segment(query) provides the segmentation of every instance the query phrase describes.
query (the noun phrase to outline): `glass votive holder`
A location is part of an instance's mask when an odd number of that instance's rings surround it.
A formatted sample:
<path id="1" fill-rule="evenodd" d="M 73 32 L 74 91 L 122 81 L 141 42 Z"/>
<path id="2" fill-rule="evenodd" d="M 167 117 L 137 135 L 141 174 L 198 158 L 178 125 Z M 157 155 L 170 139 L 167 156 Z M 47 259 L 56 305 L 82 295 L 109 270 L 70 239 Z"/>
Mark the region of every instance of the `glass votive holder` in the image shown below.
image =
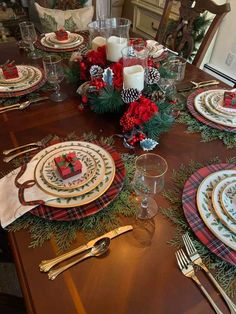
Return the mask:
<path id="1" fill-rule="evenodd" d="M 117 62 L 122 56 L 122 49 L 128 46 L 129 36 L 129 31 L 131 23 L 131 21 L 127 19 L 123 18 L 113 18 L 104 20 L 105 21 L 107 26 L 106 31 L 106 46 L 107 60 L 113 62 Z"/>
<path id="2" fill-rule="evenodd" d="M 181 81 L 184 79 L 185 75 L 186 64 L 187 60 L 180 56 L 173 56 L 169 58 L 168 59 L 167 61 L 164 65 L 166 68 L 172 75 L 173 80 L 177 81 Z"/>
<path id="3" fill-rule="evenodd" d="M 89 35 L 89 47 L 93 50 L 97 50 L 97 48 L 102 46 L 106 45 L 106 32 L 109 24 L 106 23 L 106 20 L 99 19 L 99 20 L 94 21 L 89 23 L 88 25 Z"/>
<path id="4" fill-rule="evenodd" d="M 132 88 L 137 89 L 140 91 L 142 91 L 144 87 L 145 79 L 145 72 L 148 65 L 148 49 L 143 45 L 132 45 L 134 46 L 129 46 L 122 49 L 123 67 L 123 88 L 125 89 Z"/>

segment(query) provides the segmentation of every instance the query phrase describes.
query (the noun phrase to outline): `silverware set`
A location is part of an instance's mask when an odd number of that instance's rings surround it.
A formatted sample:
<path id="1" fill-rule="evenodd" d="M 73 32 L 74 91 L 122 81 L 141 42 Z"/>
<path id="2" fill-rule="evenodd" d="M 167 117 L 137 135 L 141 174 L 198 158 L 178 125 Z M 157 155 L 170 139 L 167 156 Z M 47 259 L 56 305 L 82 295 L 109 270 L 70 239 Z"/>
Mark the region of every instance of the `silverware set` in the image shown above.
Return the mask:
<path id="1" fill-rule="evenodd" d="M 86 259 L 90 257 L 95 257 L 100 256 L 104 254 L 108 251 L 111 239 L 129 231 L 133 230 L 133 225 L 127 225 L 125 226 L 119 227 L 95 239 L 91 240 L 86 244 L 80 246 L 70 251 L 55 258 L 48 260 L 44 260 L 39 264 L 40 272 L 48 272 L 48 278 L 53 280 L 61 273 L 73 266 Z M 77 259 L 72 262 L 60 267 L 53 269 L 52 268 L 58 264 L 85 251 L 89 251 L 85 255 Z"/>
<path id="2" fill-rule="evenodd" d="M 201 283 L 197 277 L 194 270 L 194 265 L 196 265 L 203 269 L 209 278 L 218 290 L 221 295 L 228 306 L 231 314 L 236 314 L 236 306 L 228 296 L 210 272 L 207 267 L 203 262 L 187 232 L 182 237 L 186 250 L 188 254 L 188 258 L 185 253 L 182 249 L 181 249 L 176 252 L 176 257 L 179 268 L 186 277 L 190 278 L 194 281 L 204 294 L 216 313 L 223 314 Z"/>
<path id="3" fill-rule="evenodd" d="M 48 136 L 43 139 L 43 140 L 36 142 L 34 142 L 19 146 L 15 148 L 9 149 L 3 151 L 2 154 L 6 156 L 6 157 L 3 158 L 3 161 L 7 163 L 14 159 L 15 158 L 23 154 L 27 153 L 31 151 L 37 150 L 39 147 L 43 147 L 44 146 L 52 139 L 52 135 L 48 135 Z M 12 155 L 8 156 L 7 155 L 19 150 L 23 148 L 28 148 L 24 150 Z M 31 146 L 35 146 L 36 147 L 31 147 Z"/>
<path id="4" fill-rule="evenodd" d="M 14 110 L 23 110 L 30 106 L 33 103 L 39 102 L 45 100 L 46 100 L 49 98 L 45 96 L 44 97 L 34 98 L 36 99 L 31 99 L 21 103 L 18 103 L 4 107 L 0 107 L 0 113 L 3 113 Z"/>

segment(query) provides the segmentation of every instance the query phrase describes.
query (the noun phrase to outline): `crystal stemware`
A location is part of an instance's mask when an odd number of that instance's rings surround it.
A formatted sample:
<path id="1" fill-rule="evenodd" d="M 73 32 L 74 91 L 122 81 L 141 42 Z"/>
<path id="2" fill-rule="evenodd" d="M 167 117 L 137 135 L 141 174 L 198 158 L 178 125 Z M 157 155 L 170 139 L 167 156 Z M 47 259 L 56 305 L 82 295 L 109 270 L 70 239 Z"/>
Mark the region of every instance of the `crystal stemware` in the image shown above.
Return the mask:
<path id="1" fill-rule="evenodd" d="M 164 187 L 164 176 L 168 168 L 166 160 L 162 157 L 156 154 L 152 153 L 147 153 L 140 156 L 136 159 L 135 168 L 135 172 L 133 182 L 133 187 L 137 195 L 140 202 L 140 207 L 137 217 L 141 219 L 150 219 L 156 215 L 158 207 L 156 202 L 154 198 Z"/>
<path id="2" fill-rule="evenodd" d="M 27 22 L 23 22 L 19 23 L 20 30 L 22 39 L 25 44 L 29 45 L 31 52 L 29 55 L 32 59 L 36 59 L 41 57 L 36 53 L 35 49 L 34 44 L 37 40 L 37 34 L 33 23 L 28 21 Z"/>
<path id="3" fill-rule="evenodd" d="M 64 77 L 64 72 L 60 57 L 56 56 L 48 56 L 44 58 L 43 59 L 43 65 L 46 77 L 49 83 L 53 84 L 55 87 L 55 91 L 54 93 L 50 95 L 50 99 L 56 102 L 59 102 L 64 100 L 68 97 L 67 96 L 66 94 L 61 92 L 60 87 L 60 83 L 63 81 Z"/>

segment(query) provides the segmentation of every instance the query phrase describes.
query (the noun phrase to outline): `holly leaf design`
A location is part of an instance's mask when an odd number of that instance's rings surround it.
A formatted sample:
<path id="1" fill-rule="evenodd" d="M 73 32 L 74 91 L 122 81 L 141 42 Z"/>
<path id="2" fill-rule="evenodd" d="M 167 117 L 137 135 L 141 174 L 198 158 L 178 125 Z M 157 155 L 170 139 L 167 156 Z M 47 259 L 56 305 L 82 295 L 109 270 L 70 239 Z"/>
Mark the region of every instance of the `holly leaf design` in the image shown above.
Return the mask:
<path id="1" fill-rule="evenodd" d="M 41 18 L 41 23 L 45 32 L 53 32 L 57 30 L 57 23 L 54 17 L 52 17 L 52 16 L 45 13 L 44 12 L 44 16 L 45 17 Z"/>
<path id="2" fill-rule="evenodd" d="M 77 26 L 72 17 L 71 17 L 67 19 L 66 18 L 64 26 L 66 30 L 72 32 L 76 31 Z"/>

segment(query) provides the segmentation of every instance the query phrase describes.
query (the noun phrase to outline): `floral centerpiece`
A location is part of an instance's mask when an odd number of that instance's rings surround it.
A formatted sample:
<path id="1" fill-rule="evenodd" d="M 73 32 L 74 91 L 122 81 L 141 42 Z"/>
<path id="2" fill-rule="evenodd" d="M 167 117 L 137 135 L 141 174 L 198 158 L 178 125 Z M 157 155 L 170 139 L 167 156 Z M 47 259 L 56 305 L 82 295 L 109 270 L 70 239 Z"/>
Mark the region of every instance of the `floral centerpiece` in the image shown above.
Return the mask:
<path id="1" fill-rule="evenodd" d="M 156 58 L 148 57 L 148 65 L 145 71 L 145 85 L 142 91 L 135 88 L 123 88 L 123 62 L 122 58 L 117 62 L 108 62 L 106 56 L 106 46 L 101 46 L 95 50 L 91 50 L 83 55 L 76 53 L 71 58 L 73 74 L 77 76 L 77 81 L 81 84 L 78 90 L 81 102 L 79 107 L 82 111 L 86 106 L 90 106 L 93 111 L 100 114 L 117 112 L 121 114 L 120 123 L 123 133 L 126 146 L 133 148 L 136 143 L 140 143 L 141 147 L 145 150 L 151 150 L 157 145 L 158 138 L 162 132 L 169 130 L 174 120 L 172 113 L 172 109 L 174 102 L 171 98 L 167 97 L 158 84 L 162 70 L 161 64 Z"/>

